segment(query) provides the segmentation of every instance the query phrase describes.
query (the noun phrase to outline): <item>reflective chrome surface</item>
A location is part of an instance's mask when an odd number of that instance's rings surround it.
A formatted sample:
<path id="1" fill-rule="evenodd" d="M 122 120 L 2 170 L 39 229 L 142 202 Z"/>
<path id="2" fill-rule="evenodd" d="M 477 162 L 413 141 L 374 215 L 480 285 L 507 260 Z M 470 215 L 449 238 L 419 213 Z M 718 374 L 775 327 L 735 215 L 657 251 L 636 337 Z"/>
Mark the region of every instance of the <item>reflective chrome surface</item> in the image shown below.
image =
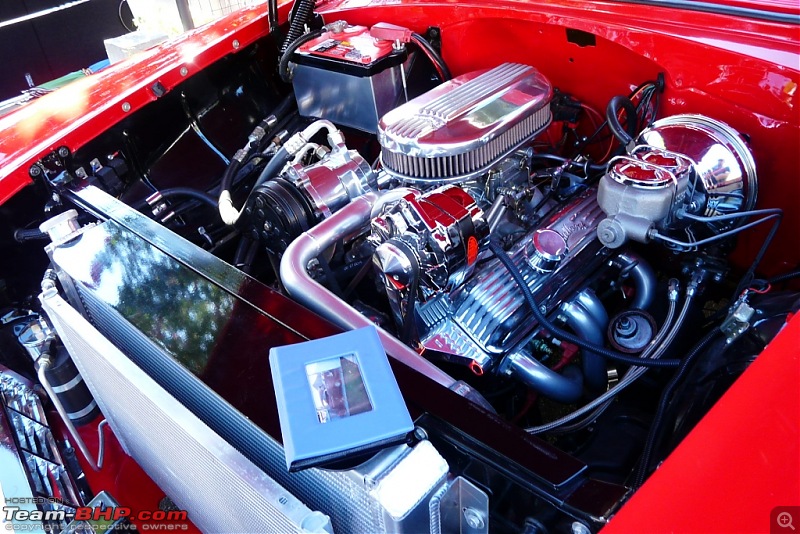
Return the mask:
<path id="1" fill-rule="evenodd" d="M 702 115 L 692 114 L 680 114 L 658 120 L 649 128 L 640 134 L 639 142 L 684 155 L 692 161 L 697 174 L 698 186 L 707 195 L 702 213 L 705 217 L 753 209 L 757 198 L 757 179 L 754 159 L 750 150 L 738 132 L 723 122 Z"/>
<path id="2" fill-rule="evenodd" d="M 428 331 L 423 337 L 424 347 L 442 352 L 461 351 L 462 355 L 487 367 L 486 356 L 496 358 L 510 351 L 534 329 L 535 323 L 521 292 L 510 275 L 497 259 L 491 259 L 481 266 L 473 277 L 441 302 L 437 301 L 420 309 L 420 315 Z M 540 303 L 550 312 L 564 300 L 579 291 L 584 279 L 574 276 L 576 270 L 592 271 L 598 268 L 610 252 L 602 247 L 595 237 L 597 224 L 603 216 L 596 200 L 596 190 L 592 189 L 583 193 L 566 205 L 559 208 L 545 220 L 541 226 L 522 239 L 509 251 L 509 255 L 522 273 L 528 285 Z M 526 266 L 537 253 L 534 247 L 533 234 L 544 230 L 555 232 L 562 238 L 568 251 L 552 273 L 537 272 Z"/>
<path id="3" fill-rule="evenodd" d="M 461 179 L 481 173 L 534 136 L 551 122 L 549 103 L 552 96 L 552 86 L 535 68 L 524 65 L 507 63 L 487 71 L 477 71 L 462 75 L 385 114 L 379 123 L 378 137 L 382 147 L 382 162 L 388 172 L 412 181 L 447 180 Z"/>
<path id="4" fill-rule="evenodd" d="M 0 491 L 0 504 L 5 491 L 5 499 L 16 498 L 16 502 L 8 501 L 23 510 L 47 512 L 51 510 L 63 510 L 70 514 L 83 502 L 65 466 L 64 458 L 59 450 L 46 418 L 41 400 L 34 390 L 31 382 L 0 365 Z M 31 529 L 36 532 L 59 531 L 66 526 L 66 522 L 54 518 L 41 523 L 21 522 L 16 530 Z M 13 521 L 6 527 L 10 530 L 15 530 Z"/>
<path id="5" fill-rule="evenodd" d="M 194 524 L 204 531 L 242 531 L 283 532 L 302 531 L 302 526 L 309 526 L 308 531 L 317 533 L 332 532 L 328 518 L 310 509 L 278 482 L 266 474 L 202 421 L 124 354 L 54 291 L 40 297 L 43 306 L 107 418 L 112 429 L 124 448 L 181 509 L 187 510 Z M 218 486 L 226 488 L 222 493 L 206 489 Z M 275 450 L 281 450 L 274 441 Z"/>
<path id="6" fill-rule="evenodd" d="M 539 229 L 534 232 L 532 240 L 533 244 L 533 253 L 530 259 L 530 263 L 531 267 L 540 272 L 545 273 L 552 272 L 567 253 L 566 240 L 563 236 L 554 230 L 550 229 Z"/>
<path id="7" fill-rule="evenodd" d="M 342 145 L 337 147 L 320 162 L 316 164 L 304 167 L 299 164 L 292 165 L 287 171 L 287 176 L 293 183 L 306 192 L 320 218 L 328 217 L 355 198 L 362 195 L 368 191 L 376 190 L 375 179 L 370 165 L 354 150 L 347 150 L 346 146 Z"/>
<path id="8" fill-rule="evenodd" d="M 356 199 L 332 216 L 300 236 L 287 249 L 280 263 L 280 277 L 288 293 L 299 302 L 341 327 L 351 329 L 374 324 L 369 319 L 311 277 L 307 271 L 307 264 L 314 258 L 318 257 L 342 237 L 363 229 L 383 206 L 396 202 L 414 191 L 402 188 L 382 193 L 368 193 Z M 456 383 L 454 379 L 408 347 L 382 328 L 378 328 L 379 335 L 388 355 L 402 362 L 440 384 L 449 387 Z"/>

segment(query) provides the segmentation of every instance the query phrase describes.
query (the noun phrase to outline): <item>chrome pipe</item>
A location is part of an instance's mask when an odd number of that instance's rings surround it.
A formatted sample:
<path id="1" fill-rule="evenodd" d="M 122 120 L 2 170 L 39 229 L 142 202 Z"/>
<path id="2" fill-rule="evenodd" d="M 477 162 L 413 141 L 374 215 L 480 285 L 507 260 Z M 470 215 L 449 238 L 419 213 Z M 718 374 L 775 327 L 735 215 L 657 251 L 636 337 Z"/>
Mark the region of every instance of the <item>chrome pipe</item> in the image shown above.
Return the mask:
<path id="1" fill-rule="evenodd" d="M 595 345 L 604 346 L 605 332 L 608 322 L 608 317 L 602 304 L 592 292 L 584 291 L 571 301 L 564 303 L 561 308 L 561 313 L 566 320 L 567 326 L 582 339 Z M 599 392 L 605 390 L 607 385 L 606 359 L 601 355 L 590 350 L 582 349 L 581 357 L 584 380 L 591 391 Z"/>
<path id="2" fill-rule="evenodd" d="M 634 283 L 635 295 L 631 303 L 631 308 L 646 310 L 651 306 L 655 298 L 657 279 L 654 271 L 650 265 L 639 255 L 631 251 L 626 251 L 617 255 L 617 259 L 623 264 L 623 269 L 628 271 L 630 276 Z"/>
<path id="3" fill-rule="evenodd" d="M 520 350 L 506 357 L 500 367 L 500 372 L 510 375 L 517 379 L 532 389 L 551 399 L 567 404 L 577 402 L 581 397 L 583 385 L 583 375 L 573 366 L 568 366 L 560 373 L 554 371 L 523 350 Z"/>
<path id="4" fill-rule="evenodd" d="M 319 224 L 302 234 L 291 243 L 282 257 L 279 270 L 281 281 L 292 298 L 342 328 L 353 329 L 374 325 L 368 318 L 312 278 L 307 271 L 307 264 L 327 250 L 338 240 L 360 230 L 386 205 L 402 198 L 414 190 L 399 188 L 390 191 L 377 193 L 371 192 L 357 198 Z M 379 337 L 388 355 L 446 387 L 451 389 L 457 383 L 454 379 L 386 331 L 378 327 Z"/>

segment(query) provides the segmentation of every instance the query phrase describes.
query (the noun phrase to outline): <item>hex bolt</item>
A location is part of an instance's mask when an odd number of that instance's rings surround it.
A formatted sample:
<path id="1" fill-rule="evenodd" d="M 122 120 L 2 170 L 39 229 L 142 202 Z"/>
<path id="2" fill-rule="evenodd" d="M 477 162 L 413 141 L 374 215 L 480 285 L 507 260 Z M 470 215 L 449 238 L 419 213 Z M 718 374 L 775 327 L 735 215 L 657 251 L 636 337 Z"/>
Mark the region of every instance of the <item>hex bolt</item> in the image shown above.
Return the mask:
<path id="1" fill-rule="evenodd" d="M 468 526 L 473 529 L 483 529 L 485 525 L 483 514 L 473 508 L 468 507 L 463 509 L 463 513 L 465 521 Z"/>

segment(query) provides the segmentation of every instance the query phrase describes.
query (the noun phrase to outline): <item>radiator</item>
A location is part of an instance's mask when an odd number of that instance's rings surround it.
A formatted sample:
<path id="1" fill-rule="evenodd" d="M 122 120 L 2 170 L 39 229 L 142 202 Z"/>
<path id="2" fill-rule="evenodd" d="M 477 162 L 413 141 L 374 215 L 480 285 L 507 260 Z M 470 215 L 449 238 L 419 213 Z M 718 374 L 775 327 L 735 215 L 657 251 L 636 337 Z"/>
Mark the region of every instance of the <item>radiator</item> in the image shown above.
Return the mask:
<path id="1" fill-rule="evenodd" d="M 47 248 L 68 300 L 43 293 L 43 305 L 93 395 L 125 449 L 202 530 L 218 532 L 284 532 L 324 525 L 321 515 L 327 516 L 335 533 L 409 531 L 410 522 L 387 511 L 387 496 L 415 490 L 414 507 L 426 509 L 424 523 L 428 523 L 427 501 L 445 481 L 433 481 L 429 486 L 406 487 L 377 494 L 375 488 L 396 469 L 409 450 L 388 450 L 386 461 L 347 470 L 309 469 L 292 474 L 286 470 L 283 448 L 278 441 L 277 417 L 272 422 L 265 403 L 275 402 L 268 365 L 269 343 L 293 343 L 308 339 L 281 319 L 298 306 L 246 277 L 239 271 L 97 189 L 87 188 L 81 196 L 106 221 L 84 228 Z M 215 346 L 225 352 L 188 350 L 170 342 L 181 336 L 162 328 L 167 315 L 188 320 L 207 311 L 210 305 L 225 325 L 209 326 L 193 336 L 217 335 Z M 230 373 L 225 384 L 208 385 L 209 375 Z M 436 453 L 437 463 L 447 472 L 447 462 Z M 123 293 L 110 291 L 111 285 L 131 289 Z M 135 279 L 125 279 L 127 272 L 135 272 Z M 420 520 L 416 510 L 408 516 Z"/>
<path id="2" fill-rule="evenodd" d="M 187 510 L 190 519 L 202 530 L 208 532 L 330 532 L 330 524 L 326 515 L 311 510 L 275 481 L 266 475 L 201 421 L 132 362 L 54 291 L 42 293 L 41 302 L 45 310 L 123 447 L 143 468 L 180 508 Z"/>

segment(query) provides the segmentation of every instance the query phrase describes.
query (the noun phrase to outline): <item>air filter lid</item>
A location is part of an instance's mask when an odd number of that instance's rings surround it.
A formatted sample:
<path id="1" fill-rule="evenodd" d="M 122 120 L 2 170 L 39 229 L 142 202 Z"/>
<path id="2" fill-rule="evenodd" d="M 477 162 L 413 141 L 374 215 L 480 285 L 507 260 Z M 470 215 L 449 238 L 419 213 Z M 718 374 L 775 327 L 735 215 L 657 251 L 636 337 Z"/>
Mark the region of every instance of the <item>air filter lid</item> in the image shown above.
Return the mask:
<path id="1" fill-rule="evenodd" d="M 433 179 L 458 180 L 484 172 L 495 163 L 542 131 L 551 121 L 549 103 L 552 96 L 552 86 L 540 73 L 530 66 L 512 63 L 507 63 L 489 70 L 475 71 L 453 79 L 385 114 L 379 123 L 378 137 L 382 147 L 382 160 L 387 172 L 408 179 L 426 181 Z"/>

